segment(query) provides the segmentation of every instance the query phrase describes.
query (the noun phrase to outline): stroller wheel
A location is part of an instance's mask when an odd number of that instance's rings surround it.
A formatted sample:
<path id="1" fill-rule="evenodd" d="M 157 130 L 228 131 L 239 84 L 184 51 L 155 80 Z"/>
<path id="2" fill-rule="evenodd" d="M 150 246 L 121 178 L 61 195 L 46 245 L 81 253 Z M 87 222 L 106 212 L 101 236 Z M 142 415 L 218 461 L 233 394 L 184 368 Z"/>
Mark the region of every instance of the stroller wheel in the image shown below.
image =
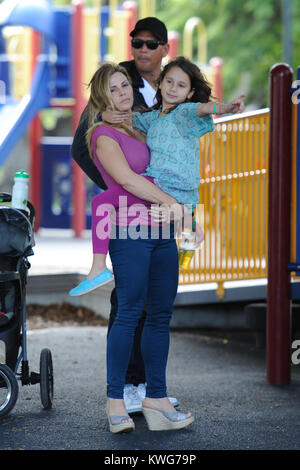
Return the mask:
<path id="1" fill-rule="evenodd" d="M 18 383 L 16 378 L 12 370 L 6 365 L 0 363 L 0 419 L 7 414 L 12 410 L 16 403 L 18 396 Z"/>
<path id="2" fill-rule="evenodd" d="M 49 409 L 52 407 L 53 395 L 53 367 L 51 351 L 46 348 L 41 351 L 40 360 L 40 389 L 41 401 L 44 409 Z"/>

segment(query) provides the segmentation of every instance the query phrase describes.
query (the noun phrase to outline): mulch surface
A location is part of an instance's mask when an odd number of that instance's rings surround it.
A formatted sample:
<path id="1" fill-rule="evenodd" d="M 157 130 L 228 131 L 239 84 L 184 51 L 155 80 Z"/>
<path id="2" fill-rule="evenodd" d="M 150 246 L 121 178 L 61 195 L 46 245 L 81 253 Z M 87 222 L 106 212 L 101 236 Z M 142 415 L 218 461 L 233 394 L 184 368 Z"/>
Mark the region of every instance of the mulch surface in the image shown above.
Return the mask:
<path id="1" fill-rule="evenodd" d="M 33 329 L 46 328 L 58 326 L 75 325 L 81 326 L 94 325 L 107 326 L 108 320 L 96 314 L 91 310 L 87 308 L 75 306 L 64 302 L 60 304 L 41 305 L 37 304 L 30 304 L 26 306 L 27 329 Z"/>

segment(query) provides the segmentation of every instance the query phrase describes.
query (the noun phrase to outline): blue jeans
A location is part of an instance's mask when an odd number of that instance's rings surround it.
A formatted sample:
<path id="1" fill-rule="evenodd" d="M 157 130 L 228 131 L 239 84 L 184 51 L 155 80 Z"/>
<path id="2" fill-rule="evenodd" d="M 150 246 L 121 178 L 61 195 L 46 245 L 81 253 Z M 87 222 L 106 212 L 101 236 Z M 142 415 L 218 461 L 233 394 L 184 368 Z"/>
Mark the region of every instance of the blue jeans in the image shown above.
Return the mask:
<path id="1" fill-rule="evenodd" d="M 178 254 L 173 225 L 170 225 L 170 236 L 167 240 L 160 226 L 158 238 L 151 238 L 151 226 L 141 227 L 146 232 L 147 238 L 132 239 L 127 235 L 129 227 L 117 227 L 117 238 L 110 240 L 109 251 L 114 273 L 116 290 L 118 301 L 118 312 L 108 335 L 107 344 L 107 397 L 122 399 L 127 368 L 129 363 L 135 330 L 144 308 L 147 303 L 147 313 L 142 335 L 141 346 L 145 367 L 147 385 L 146 396 L 154 398 L 167 397 L 166 382 L 166 369 L 169 347 L 169 326 L 178 285 Z"/>

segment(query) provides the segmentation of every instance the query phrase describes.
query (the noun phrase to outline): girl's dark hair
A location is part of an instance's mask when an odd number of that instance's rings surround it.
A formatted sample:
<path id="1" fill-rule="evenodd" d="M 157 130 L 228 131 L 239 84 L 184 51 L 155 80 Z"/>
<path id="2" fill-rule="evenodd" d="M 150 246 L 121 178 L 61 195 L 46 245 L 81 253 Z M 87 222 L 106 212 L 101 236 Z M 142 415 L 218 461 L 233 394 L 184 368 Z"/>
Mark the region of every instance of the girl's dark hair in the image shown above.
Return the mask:
<path id="1" fill-rule="evenodd" d="M 178 67 L 189 76 L 191 83 L 191 90 L 195 90 L 192 96 L 188 101 L 193 102 L 198 102 L 205 103 L 210 101 L 212 97 L 212 87 L 198 67 L 198 66 L 188 59 L 182 56 L 181 56 L 174 59 L 167 64 L 166 64 L 159 77 L 157 83 L 157 87 L 158 87 L 156 95 L 157 103 L 150 109 L 159 109 L 162 105 L 162 98 L 161 91 L 159 87 L 165 76 L 173 67 Z"/>

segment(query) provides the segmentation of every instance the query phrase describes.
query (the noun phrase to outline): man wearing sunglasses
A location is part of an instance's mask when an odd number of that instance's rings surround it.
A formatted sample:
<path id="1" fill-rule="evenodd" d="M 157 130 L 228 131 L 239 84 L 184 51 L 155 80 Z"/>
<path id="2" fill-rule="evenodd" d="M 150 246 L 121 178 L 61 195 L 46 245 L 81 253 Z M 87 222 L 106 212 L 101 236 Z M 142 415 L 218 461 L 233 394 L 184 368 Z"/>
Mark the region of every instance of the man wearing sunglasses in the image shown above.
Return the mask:
<path id="1" fill-rule="evenodd" d="M 133 60 L 121 63 L 128 71 L 133 81 L 134 99 L 134 107 L 138 105 L 142 105 L 150 107 L 154 104 L 154 99 L 156 91 L 156 81 L 160 73 L 163 58 L 167 56 L 169 50 L 167 30 L 164 24 L 156 18 L 149 17 L 138 21 L 134 29 L 130 34 L 132 38 L 131 44 Z"/>
<path id="2" fill-rule="evenodd" d="M 154 103 L 155 91 L 155 82 L 158 77 L 161 70 L 162 62 L 163 58 L 167 56 L 169 50 L 167 30 L 165 24 L 155 17 L 148 17 L 138 21 L 130 35 L 132 39 L 131 43 L 133 60 L 122 62 L 120 63 L 128 72 L 131 77 L 134 97 L 133 109 L 139 106 L 151 107 Z M 85 108 L 82 114 L 74 136 L 71 152 L 72 157 L 92 181 L 103 190 L 108 189 L 95 165 L 89 155 L 86 143 L 85 136 L 88 126 L 88 117 L 87 108 Z M 99 116 L 100 121 L 102 116 Z"/>
<path id="3" fill-rule="evenodd" d="M 132 80 L 133 93 L 134 97 L 133 109 L 139 106 L 151 107 L 155 103 L 156 81 L 160 73 L 163 58 L 167 56 L 169 50 L 167 30 L 165 24 L 155 17 L 148 17 L 137 21 L 134 30 L 130 32 L 133 60 L 120 63 L 128 72 Z M 145 313 L 136 330 L 132 353 L 127 373 L 124 395 L 125 404 L 128 412 L 141 411 L 141 405 L 145 392 L 145 373 L 140 344 L 142 331 L 145 319 Z M 108 189 L 89 154 L 85 137 L 88 126 L 88 117 L 86 107 L 81 116 L 79 124 L 75 133 L 71 150 L 72 157 L 93 182 L 102 189 Z M 111 309 L 108 328 L 108 332 L 114 321 L 118 308 L 116 292 L 114 288 L 111 294 Z M 177 406 L 179 402 L 174 398 L 170 398 L 173 405 Z"/>

